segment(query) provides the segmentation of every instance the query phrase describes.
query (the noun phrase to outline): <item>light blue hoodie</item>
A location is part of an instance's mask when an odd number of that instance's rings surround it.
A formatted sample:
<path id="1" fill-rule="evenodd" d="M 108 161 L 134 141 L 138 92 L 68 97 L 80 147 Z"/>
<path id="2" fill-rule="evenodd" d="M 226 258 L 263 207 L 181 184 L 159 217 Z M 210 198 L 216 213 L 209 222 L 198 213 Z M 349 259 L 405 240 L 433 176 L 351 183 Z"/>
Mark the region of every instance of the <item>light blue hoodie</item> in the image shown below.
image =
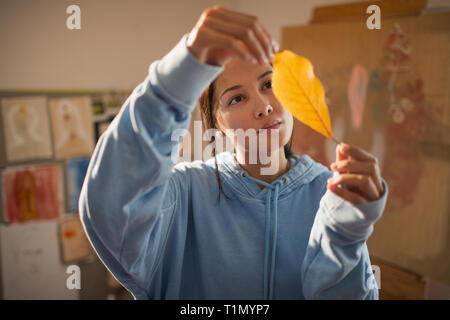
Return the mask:
<path id="1" fill-rule="evenodd" d="M 214 159 L 174 165 L 170 154 L 179 147 L 179 142 L 171 140 L 171 133 L 176 129 L 188 129 L 190 114 L 202 92 L 223 71 L 223 67 L 202 64 L 186 49 L 186 33 L 167 55 L 151 64 L 148 77 L 132 93 L 108 129 L 100 138 L 91 159 L 79 200 L 80 216 L 86 232 L 99 257 L 116 278 L 138 299 L 378 299 L 378 292 L 372 272 L 366 241 L 373 230 L 374 222 L 381 217 L 386 201 L 388 190 L 384 180 L 385 193 L 379 200 L 361 205 L 354 205 L 326 190 L 327 180 L 333 173 L 306 155 L 290 157 L 291 167 L 287 173 L 263 189 L 235 161 L 232 153 L 224 152 L 217 156 L 223 189 L 230 199 L 219 195 Z"/>

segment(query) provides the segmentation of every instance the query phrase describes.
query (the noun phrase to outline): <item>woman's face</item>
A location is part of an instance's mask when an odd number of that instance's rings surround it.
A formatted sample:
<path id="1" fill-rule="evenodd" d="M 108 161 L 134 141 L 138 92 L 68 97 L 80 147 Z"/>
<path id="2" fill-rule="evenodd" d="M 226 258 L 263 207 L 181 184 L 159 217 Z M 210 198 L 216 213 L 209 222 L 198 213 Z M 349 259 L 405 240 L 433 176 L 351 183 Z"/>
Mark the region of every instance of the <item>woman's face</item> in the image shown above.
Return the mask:
<path id="1" fill-rule="evenodd" d="M 259 142 L 259 130 L 275 121 L 279 121 L 278 131 L 279 137 L 277 146 L 272 147 L 270 142 L 272 130 L 277 130 L 277 128 L 267 130 L 267 146 L 263 146 L 269 151 L 277 147 L 280 148 L 287 144 L 291 136 L 293 125 L 293 117 L 280 103 L 273 94 L 271 85 L 272 73 L 272 67 L 270 64 L 264 65 L 246 63 L 238 59 L 234 59 L 227 63 L 224 70 L 216 80 L 215 85 L 214 100 L 217 105 L 216 118 L 218 129 L 229 136 L 234 141 L 235 147 L 249 151 L 248 145 L 236 145 L 236 138 L 233 139 L 227 132 L 226 129 L 241 129 L 244 131 L 255 128 Z"/>

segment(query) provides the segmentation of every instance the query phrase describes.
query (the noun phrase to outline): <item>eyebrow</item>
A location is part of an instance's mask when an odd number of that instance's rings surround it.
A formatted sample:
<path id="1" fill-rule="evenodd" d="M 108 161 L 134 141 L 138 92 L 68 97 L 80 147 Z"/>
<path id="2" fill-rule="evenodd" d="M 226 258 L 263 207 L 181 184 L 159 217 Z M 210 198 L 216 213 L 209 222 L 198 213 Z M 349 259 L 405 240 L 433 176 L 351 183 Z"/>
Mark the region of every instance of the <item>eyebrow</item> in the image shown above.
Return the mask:
<path id="1" fill-rule="evenodd" d="M 223 91 L 223 92 L 220 97 L 221 99 L 223 95 L 229 91 L 238 89 L 242 87 L 242 85 L 237 85 L 230 87 Z M 269 70 L 265 72 L 258 77 L 257 80 L 259 80 L 263 78 L 267 75 L 273 72 L 272 70 Z"/>

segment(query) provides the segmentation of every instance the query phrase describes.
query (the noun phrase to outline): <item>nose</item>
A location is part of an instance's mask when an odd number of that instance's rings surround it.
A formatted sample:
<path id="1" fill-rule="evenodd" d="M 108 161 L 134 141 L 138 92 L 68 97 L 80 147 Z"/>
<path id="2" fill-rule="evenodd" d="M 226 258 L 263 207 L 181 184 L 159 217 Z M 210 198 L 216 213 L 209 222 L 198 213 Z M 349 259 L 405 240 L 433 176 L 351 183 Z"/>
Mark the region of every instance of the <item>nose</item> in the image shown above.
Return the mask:
<path id="1" fill-rule="evenodd" d="M 258 101 L 258 104 L 256 108 L 255 109 L 255 114 L 256 118 L 260 118 L 268 115 L 272 113 L 273 111 L 273 107 L 266 101 L 263 100 L 265 99 L 260 99 L 260 101 Z"/>
<path id="2" fill-rule="evenodd" d="M 269 115 L 269 114 L 273 112 L 273 107 L 269 104 L 265 105 L 267 106 L 263 106 L 263 108 L 259 110 L 258 109 L 257 118 L 258 118 Z"/>

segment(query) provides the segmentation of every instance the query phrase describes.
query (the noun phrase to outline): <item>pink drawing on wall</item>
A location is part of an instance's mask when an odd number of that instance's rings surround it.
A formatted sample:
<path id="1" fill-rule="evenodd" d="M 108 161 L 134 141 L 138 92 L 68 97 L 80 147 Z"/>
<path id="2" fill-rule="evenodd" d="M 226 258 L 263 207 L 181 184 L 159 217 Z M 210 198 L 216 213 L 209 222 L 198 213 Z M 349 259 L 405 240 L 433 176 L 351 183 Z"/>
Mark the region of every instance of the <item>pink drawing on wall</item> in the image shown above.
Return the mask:
<path id="1" fill-rule="evenodd" d="M 356 64 L 353 68 L 351 73 L 350 80 L 348 86 L 347 93 L 350 106 L 351 110 L 351 118 L 353 126 L 358 130 L 362 125 L 365 106 L 367 93 L 368 78 L 368 74 L 365 68 L 361 64 Z"/>
<path id="2" fill-rule="evenodd" d="M 62 173 L 60 165 L 43 165 L 15 168 L 11 168 L 4 171 L 2 176 L 3 199 L 5 220 L 10 224 L 19 223 L 36 220 L 50 220 L 59 218 L 63 206 L 62 185 Z"/>
<path id="3" fill-rule="evenodd" d="M 389 77 L 388 81 L 389 103 L 389 111 L 394 122 L 400 124 L 404 122 L 406 116 L 405 112 L 410 111 L 414 108 L 413 102 L 405 98 L 401 99 L 397 94 L 398 86 L 401 85 L 399 77 L 402 75 L 409 76 L 411 69 L 411 58 L 412 48 L 408 37 L 399 24 L 395 24 L 394 27 L 387 40 L 384 47 L 384 70 Z"/>
<path id="4" fill-rule="evenodd" d="M 405 33 L 399 24 L 395 24 L 384 46 L 383 68 L 385 72 L 383 74 L 384 80 L 387 84 L 387 96 L 389 100 L 388 114 L 390 115 L 385 130 L 386 139 L 390 142 L 387 146 L 385 157 L 390 160 L 383 172 L 390 187 L 390 198 L 386 206 L 386 211 L 395 211 L 411 203 L 417 195 L 420 180 L 424 171 L 424 160 L 421 156 L 421 145 L 427 130 L 430 126 L 438 125 L 430 114 L 434 107 L 425 97 L 425 84 L 420 74 L 416 72 L 412 57 L 413 48 L 410 43 L 409 35 Z"/>

